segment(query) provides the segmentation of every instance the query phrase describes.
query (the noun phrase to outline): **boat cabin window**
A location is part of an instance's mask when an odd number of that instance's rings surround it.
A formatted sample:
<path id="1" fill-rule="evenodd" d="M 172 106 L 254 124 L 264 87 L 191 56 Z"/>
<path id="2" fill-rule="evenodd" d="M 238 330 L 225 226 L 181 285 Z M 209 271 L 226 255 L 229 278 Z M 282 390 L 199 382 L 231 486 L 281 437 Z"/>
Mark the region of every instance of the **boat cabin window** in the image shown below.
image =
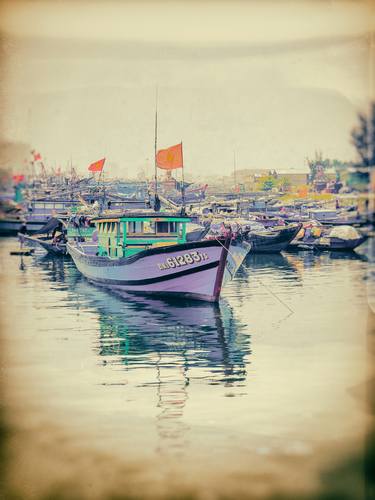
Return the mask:
<path id="1" fill-rule="evenodd" d="M 164 222 L 157 222 L 156 225 L 156 232 L 159 233 L 169 233 L 170 231 L 170 223 L 168 222 L 162 221 Z"/>
<path id="2" fill-rule="evenodd" d="M 159 233 L 177 233 L 178 231 L 178 223 L 174 222 L 163 221 L 161 222 L 157 222 L 156 225 L 156 232 Z"/>
<path id="3" fill-rule="evenodd" d="M 131 221 L 129 222 L 128 223 L 128 232 L 129 234 L 134 233 L 142 233 L 143 231 L 143 222 L 141 221 Z"/>

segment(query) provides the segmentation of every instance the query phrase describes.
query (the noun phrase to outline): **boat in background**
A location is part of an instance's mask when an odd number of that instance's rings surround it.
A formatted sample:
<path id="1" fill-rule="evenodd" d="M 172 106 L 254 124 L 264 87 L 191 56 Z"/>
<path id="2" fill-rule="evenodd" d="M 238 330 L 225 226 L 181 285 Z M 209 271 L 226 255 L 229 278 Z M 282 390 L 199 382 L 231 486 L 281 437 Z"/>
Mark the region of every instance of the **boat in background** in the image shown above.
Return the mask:
<path id="1" fill-rule="evenodd" d="M 287 248 L 291 242 L 296 236 L 302 227 L 302 223 L 292 223 L 282 227 L 277 227 L 269 229 L 265 231 L 253 231 L 251 230 L 246 233 L 247 242 L 248 240 L 252 246 L 251 253 L 278 253 Z"/>
<path id="2" fill-rule="evenodd" d="M 40 248 L 49 253 L 56 255 L 66 255 L 67 251 L 66 246 L 67 239 L 66 234 L 67 233 L 65 224 L 62 220 L 55 218 L 51 218 L 38 232 L 32 235 L 23 234 L 19 236 L 28 247 Z"/>
<path id="3" fill-rule="evenodd" d="M 352 251 L 364 243 L 368 238 L 367 234 L 362 234 L 355 228 L 351 226 L 339 226 L 331 228 L 327 228 L 319 226 L 309 226 L 302 229 L 295 239 L 290 244 L 288 249 L 293 250 L 317 250 L 321 251 L 325 250 L 338 251 Z"/>

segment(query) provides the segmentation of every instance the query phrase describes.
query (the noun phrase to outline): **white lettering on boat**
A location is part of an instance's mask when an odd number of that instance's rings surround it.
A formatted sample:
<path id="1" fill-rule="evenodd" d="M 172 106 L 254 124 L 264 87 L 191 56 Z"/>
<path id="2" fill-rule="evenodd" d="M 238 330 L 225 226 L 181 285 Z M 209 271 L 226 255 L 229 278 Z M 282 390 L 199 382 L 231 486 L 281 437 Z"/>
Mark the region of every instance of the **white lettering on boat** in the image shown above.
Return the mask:
<path id="1" fill-rule="evenodd" d="M 168 257 L 165 262 L 157 264 L 160 270 L 164 270 L 176 268 L 201 262 L 209 259 L 209 256 L 204 252 L 192 251 L 187 253 L 173 257 Z"/>

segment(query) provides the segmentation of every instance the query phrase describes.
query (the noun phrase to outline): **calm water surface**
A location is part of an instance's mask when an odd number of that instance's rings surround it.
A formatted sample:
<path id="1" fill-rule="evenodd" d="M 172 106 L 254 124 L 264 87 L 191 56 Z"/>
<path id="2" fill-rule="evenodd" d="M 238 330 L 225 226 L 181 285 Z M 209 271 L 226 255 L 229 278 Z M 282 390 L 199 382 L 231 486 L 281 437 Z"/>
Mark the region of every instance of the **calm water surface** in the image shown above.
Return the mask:
<path id="1" fill-rule="evenodd" d="M 247 492 L 251 484 L 260 496 L 272 486 L 283 489 L 293 484 L 302 491 L 320 487 L 321 472 L 340 463 L 344 455 L 362 453 L 368 416 L 361 389 L 366 380 L 368 319 L 370 314 L 367 295 L 368 262 L 364 256 L 306 252 L 295 254 L 249 256 L 236 279 L 225 288 L 220 305 L 131 297 L 124 299 L 88 283 L 78 272 L 70 258 L 9 256 L 9 251 L 18 244 L 12 239 L 2 239 L 1 244 L 1 292 L 6 400 L 12 422 L 31 434 L 49 436 L 57 450 L 52 428 L 62 429 L 78 449 L 91 453 L 103 453 L 118 463 L 141 466 L 138 486 L 150 485 L 163 491 L 172 484 L 205 491 L 209 495 L 225 490 Z M 21 467 L 18 472 L 26 483 L 30 476 Z"/>

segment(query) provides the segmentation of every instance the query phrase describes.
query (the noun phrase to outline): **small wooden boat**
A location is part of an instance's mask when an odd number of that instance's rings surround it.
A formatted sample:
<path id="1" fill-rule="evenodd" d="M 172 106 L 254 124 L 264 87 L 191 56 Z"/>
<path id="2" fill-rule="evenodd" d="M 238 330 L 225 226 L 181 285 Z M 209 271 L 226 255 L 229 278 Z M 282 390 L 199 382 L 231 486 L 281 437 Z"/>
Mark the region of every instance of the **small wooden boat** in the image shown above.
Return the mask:
<path id="1" fill-rule="evenodd" d="M 290 224 L 284 227 L 275 228 L 264 232 L 253 231 L 249 231 L 246 236 L 247 239 L 252 245 L 251 253 L 277 253 L 287 248 L 290 243 L 295 237 L 302 227 L 302 224 L 293 223 L 295 224 Z"/>
<path id="2" fill-rule="evenodd" d="M 64 255 L 67 253 L 66 246 L 66 236 L 65 234 L 66 230 L 62 220 L 56 218 L 52 218 L 37 232 L 31 236 L 27 234 L 18 234 L 19 237 L 28 247 L 41 248 L 48 253 L 56 255 Z"/>
<path id="3" fill-rule="evenodd" d="M 352 251 L 361 245 L 367 240 L 366 235 L 355 240 L 344 240 L 336 238 L 320 238 L 314 241 L 311 240 L 299 242 L 293 242 L 289 245 L 288 250 L 315 250 L 322 251 L 326 250 L 331 251 Z"/>
<path id="4" fill-rule="evenodd" d="M 16 235 L 22 224 L 24 220 L 23 209 L 20 205 L 17 205 L 11 201 L 7 200 L 0 200 L 0 236 Z"/>
<path id="5" fill-rule="evenodd" d="M 190 218 L 175 214 L 162 212 L 142 211 L 109 218 L 99 217 L 92 220 L 96 227 L 91 239 L 85 238 L 68 239 L 67 248 L 79 271 L 93 283 L 119 291 L 144 294 L 151 294 L 183 297 L 214 302 L 218 301 L 221 292 L 231 237 L 208 240 L 186 242 L 186 224 L 190 222 Z"/>
<path id="6" fill-rule="evenodd" d="M 296 239 L 290 243 L 288 249 L 293 250 L 315 250 L 322 251 L 326 250 L 333 251 L 353 251 L 367 240 L 369 236 L 359 233 L 353 226 L 338 226 L 333 228 L 320 230 L 320 234 L 316 236 L 311 232 L 299 239 Z"/>
<path id="7" fill-rule="evenodd" d="M 61 241 L 57 241 L 53 238 L 46 236 L 39 236 L 41 237 L 33 236 L 23 235 L 24 243 L 29 247 L 40 247 L 49 253 L 57 255 L 64 255 L 67 253 L 66 244 L 65 240 Z"/>
<path id="8" fill-rule="evenodd" d="M 312 209 L 299 213 L 284 213 L 282 216 L 286 222 L 300 222 L 305 223 L 314 220 L 323 225 L 330 226 L 345 226 L 349 225 L 357 227 L 365 225 L 368 221 L 367 215 L 361 215 L 356 212 L 346 210 L 324 209 Z"/>

